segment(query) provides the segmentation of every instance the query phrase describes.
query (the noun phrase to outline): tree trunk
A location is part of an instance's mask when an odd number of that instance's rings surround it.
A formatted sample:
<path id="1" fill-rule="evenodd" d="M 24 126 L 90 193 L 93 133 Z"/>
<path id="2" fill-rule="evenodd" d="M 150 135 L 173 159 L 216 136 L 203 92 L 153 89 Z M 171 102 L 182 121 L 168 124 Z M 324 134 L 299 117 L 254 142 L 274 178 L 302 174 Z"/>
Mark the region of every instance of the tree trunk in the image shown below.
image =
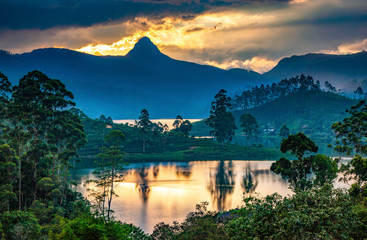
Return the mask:
<path id="1" fill-rule="evenodd" d="M 107 217 L 109 222 L 110 220 L 110 215 L 111 205 L 113 192 L 114 186 L 114 167 L 112 170 L 111 182 L 110 195 L 108 201 L 108 210 Z"/>

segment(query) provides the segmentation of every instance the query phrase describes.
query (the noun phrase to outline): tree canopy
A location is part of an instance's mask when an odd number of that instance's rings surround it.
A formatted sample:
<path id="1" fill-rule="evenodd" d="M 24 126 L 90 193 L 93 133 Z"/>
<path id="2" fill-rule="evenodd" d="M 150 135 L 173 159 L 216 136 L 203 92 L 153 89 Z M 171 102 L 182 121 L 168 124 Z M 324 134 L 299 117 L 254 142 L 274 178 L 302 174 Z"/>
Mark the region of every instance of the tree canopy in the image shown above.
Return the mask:
<path id="1" fill-rule="evenodd" d="M 226 96 L 227 92 L 222 89 L 215 96 L 215 100 L 211 104 L 211 109 L 209 118 L 206 119 L 205 123 L 214 129 L 209 132 L 216 138 L 218 142 L 222 143 L 231 141 L 234 135 L 237 128 L 235 125 L 235 118 L 229 110 L 231 106 L 231 98 Z"/>
<path id="2" fill-rule="evenodd" d="M 259 127 L 257 122 L 254 116 L 250 114 L 246 113 L 245 113 L 240 117 L 241 127 L 243 128 L 243 132 L 249 137 L 254 135 L 257 131 Z"/>

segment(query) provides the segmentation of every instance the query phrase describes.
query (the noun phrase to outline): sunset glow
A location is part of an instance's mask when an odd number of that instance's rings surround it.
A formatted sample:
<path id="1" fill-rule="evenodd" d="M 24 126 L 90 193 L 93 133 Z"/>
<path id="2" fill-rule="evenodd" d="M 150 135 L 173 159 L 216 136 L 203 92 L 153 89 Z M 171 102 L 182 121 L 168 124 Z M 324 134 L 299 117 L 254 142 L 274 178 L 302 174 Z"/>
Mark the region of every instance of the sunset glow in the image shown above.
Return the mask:
<path id="1" fill-rule="evenodd" d="M 362 0 L 351 1 L 343 0 L 329 0 L 321 1 L 313 0 L 257 1 L 223 1 L 222 5 L 218 4 L 184 0 L 166 1 L 135 1 L 130 0 L 121 2 L 107 1 L 103 7 L 116 12 L 116 17 L 102 14 L 101 19 L 92 20 L 83 12 L 88 20 L 82 21 L 79 15 L 69 19 L 72 23 L 67 22 L 63 19 L 54 19 L 49 22 L 38 22 L 39 27 L 29 28 L 20 24 L 12 26 L 0 27 L 0 47 L 15 53 L 20 53 L 43 47 L 58 47 L 67 48 L 94 55 L 126 55 L 141 37 L 146 36 L 150 38 L 153 43 L 157 45 L 161 52 L 175 59 L 211 65 L 224 69 L 237 68 L 252 70 L 262 73 L 267 71 L 274 67 L 281 58 L 293 55 L 298 55 L 313 52 L 320 52 L 336 54 L 344 54 L 353 53 L 367 49 L 366 6 L 366 2 Z M 73 13 L 86 7 L 93 8 L 86 2 L 75 3 Z M 52 9 L 64 7 L 61 2 Z M 17 23 L 16 19 L 12 19 L 13 24 Z M 48 7 L 46 4 L 39 7 Z"/>

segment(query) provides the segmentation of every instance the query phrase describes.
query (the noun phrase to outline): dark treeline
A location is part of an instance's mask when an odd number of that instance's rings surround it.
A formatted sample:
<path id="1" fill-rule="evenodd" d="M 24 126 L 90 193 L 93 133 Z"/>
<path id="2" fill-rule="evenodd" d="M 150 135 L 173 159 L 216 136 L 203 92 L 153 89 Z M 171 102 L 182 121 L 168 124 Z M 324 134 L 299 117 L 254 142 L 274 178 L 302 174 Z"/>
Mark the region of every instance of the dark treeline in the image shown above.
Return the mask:
<path id="1" fill-rule="evenodd" d="M 241 95 L 237 95 L 233 98 L 232 103 L 234 110 L 240 110 L 249 109 L 260 106 L 264 104 L 272 101 L 282 96 L 285 96 L 294 93 L 302 91 L 322 91 L 336 93 L 338 92 L 336 88 L 331 84 L 327 80 L 322 88 L 321 84 L 319 80 L 315 81 L 312 76 L 306 76 L 302 74 L 302 75 L 282 80 L 278 83 L 273 83 L 271 86 L 262 84 L 260 87 L 256 86 L 250 90 L 244 91 Z"/>

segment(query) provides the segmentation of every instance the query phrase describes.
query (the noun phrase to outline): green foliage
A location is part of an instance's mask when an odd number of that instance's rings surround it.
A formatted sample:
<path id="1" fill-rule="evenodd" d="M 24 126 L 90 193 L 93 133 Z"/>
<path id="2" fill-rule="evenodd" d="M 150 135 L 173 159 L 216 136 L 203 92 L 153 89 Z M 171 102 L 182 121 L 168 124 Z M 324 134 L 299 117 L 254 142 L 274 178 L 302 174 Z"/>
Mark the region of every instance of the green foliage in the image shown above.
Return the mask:
<path id="1" fill-rule="evenodd" d="M 311 140 L 302 133 L 299 133 L 295 135 L 291 135 L 287 138 L 282 140 L 281 149 L 283 153 L 289 151 L 297 156 L 296 160 L 291 161 L 285 158 L 281 158 L 272 164 L 270 170 L 280 175 L 290 183 L 290 187 L 296 192 L 309 189 L 315 186 L 323 186 L 332 183 L 337 176 L 338 168 L 338 161 L 324 155 L 320 154 L 313 156 L 304 157 L 305 152 L 317 152 L 318 148 L 312 140 Z M 311 173 L 314 173 L 314 177 L 311 177 Z"/>
<path id="2" fill-rule="evenodd" d="M 235 120 L 233 114 L 229 110 L 231 106 L 231 99 L 225 95 L 227 92 L 222 89 L 215 96 L 215 101 L 210 105 L 212 105 L 209 118 L 206 119 L 205 123 L 213 129 L 209 134 L 212 135 L 216 138 L 218 142 L 222 143 L 231 141 L 234 135 L 237 128 L 235 125 Z"/>
<path id="3" fill-rule="evenodd" d="M 6 239 L 38 239 L 41 235 L 41 227 L 38 222 L 38 220 L 32 213 L 24 211 L 14 211 L 10 212 L 5 212 L 0 215 L 0 222 Z"/>
<path id="4" fill-rule="evenodd" d="M 189 213 L 186 219 L 183 223 L 179 224 L 175 221 L 172 227 L 168 224 L 160 223 L 155 226 L 152 234 L 150 237 L 153 239 L 171 240 L 172 239 L 178 240 L 181 239 L 200 239 L 204 240 L 208 239 L 227 239 L 225 231 L 223 226 L 217 224 L 217 213 L 207 209 L 208 205 L 207 201 L 197 205 L 196 206 L 196 211 Z"/>
<path id="5" fill-rule="evenodd" d="M 367 135 L 367 103 L 363 100 L 356 105 L 351 107 L 347 112 L 351 115 L 342 121 L 336 123 L 332 125 L 332 129 L 336 132 L 336 138 L 339 140 L 336 142 L 337 146 L 333 150 L 350 155 L 354 151 L 360 154 L 367 154 L 367 143 L 366 139 Z"/>
<path id="6" fill-rule="evenodd" d="M 240 120 L 241 124 L 241 127 L 243 127 L 243 132 L 249 137 L 255 134 L 257 131 L 259 127 L 257 122 L 254 116 L 250 114 L 246 113 L 245 113 L 241 116 Z"/>
<path id="7" fill-rule="evenodd" d="M 114 190 L 115 182 L 122 181 L 125 162 L 123 160 L 121 151 L 119 148 L 125 138 L 121 131 L 117 130 L 112 130 L 105 138 L 106 142 L 112 145 L 108 148 L 101 148 L 102 152 L 98 156 L 102 161 L 98 163 L 99 167 L 92 172 L 96 175 L 97 179 L 89 180 L 88 183 L 93 183 L 92 188 L 88 188 L 90 195 L 94 198 L 96 211 L 99 216 L 107 221 L 111 221 L 111 214 L 113 211 L 111 208 L 111 203 L 114 196 L 117 196 Z"/>
<path id="8" fill-rule="evenodd" d="M 243 110 L 238 110 L 233 112 L 234 115 L 238 120 L 243 113 L 252 114 L 256 119 L 259 125 L 259 129 L 273 128 L 279 131 L 285 123 L 292 133 L 303 132 L 313 139 L 324 139 L 330 142 L 334 137 L 334 133 L 329 127 L 334 123 L 348 116 L 345 110 L 356 104 L 356 100 L 355 100 L 329 92 L 313 91 L 302 91 L 283 96 L 281 96 L 277 99 L 254 108 Z M 195 122 L 192 133 L 193 134 L 199 135 L 198 131 L 203 132 L 202 128 L 198 129 Z"/>
<path id="9" fill-rule="evenodd" d="M 98 219 L 91 217 L 85 217 L 81 218 L 77 218 L 70 220 L 63 218 L 57 218 L 58 223 L 54 227 L 54 229 L 49 232 L 49 238 L 52 240 L 61 240 L 68 239 L 72 240 L 76 239 L 81 240 L 103 240 L 101 239 L 122 240 L 129 239 L 130 234 L 134 232 L 139 232 L 138 228 L 130 224 L 124 224 L 120 222 L 112 221 L 106 224 L 102 219 Z"/>
<path id="10" fill-rule="evenodd" d="M 339 189 L 333 189 L 329 186 L 322 187 L 324 188 L 300 192 L 288 198 L 283 198 L 276 194 L 271 195 L 264 198 L 251 197 L 244 199 L 246 205 L 235 213 L 241 216 L 232 220 L 224 226 L 230 239 L 350 239 L 354 236 L 355 230 L 362 226 L 353 210 L 353 203 L 349 195 Z"/>
<path id="11" fill-rule="evenodd" d="M 176 119 L 173 124 L 174 130 L 173 128 L 172 132 L 178 132 L 183 134 L 183 136 L 188 137 L 190 132 L 192 129 L 192 125 L 190 121 L 188 120 L 183 120 L 183 119 L 179 114 L 178 116 L 177 114 Z"/>
<path id="12" fill-rule="evenodd" d="M 356 154 L 351 161 L 350 161 L 346 163 L 342 163 L 341 168 L 340 166 L 340 171 L 344 173 L 343 179 L 344 181 L 348 181 L 353 179 L 356 180 L 359 185 L 362 185 L 367 183 L 367 158 L 363 157 L 360 155 Z"/>
<path id="13" fill-rule="evenodd" d="M 338 160 L 336 159 L 334 160 L 326 155 L 318 154 L 314 156 L 312 156 L 312 172 L 313 172 L 315 176 L 314 175 L 313 185 L 316 186 L 323 186 L 327 184 L 332 184 L 333 180 L 337 178 L 338 166 Z"/>
<path id="14" fill-rule="evenodd" d="M 299 134 L 287 136 L 289 137 L 287 138 L 282 140 L 281 146 L 280 150 L 284 153 L 288 151 L 292 152 L 291 153 L 296 155 L 298 159 L 301 159 L 306 152 L 317 152 L 318 148 L 312 140 L 307 137 L 304 133 L 297 133 Z"/>

